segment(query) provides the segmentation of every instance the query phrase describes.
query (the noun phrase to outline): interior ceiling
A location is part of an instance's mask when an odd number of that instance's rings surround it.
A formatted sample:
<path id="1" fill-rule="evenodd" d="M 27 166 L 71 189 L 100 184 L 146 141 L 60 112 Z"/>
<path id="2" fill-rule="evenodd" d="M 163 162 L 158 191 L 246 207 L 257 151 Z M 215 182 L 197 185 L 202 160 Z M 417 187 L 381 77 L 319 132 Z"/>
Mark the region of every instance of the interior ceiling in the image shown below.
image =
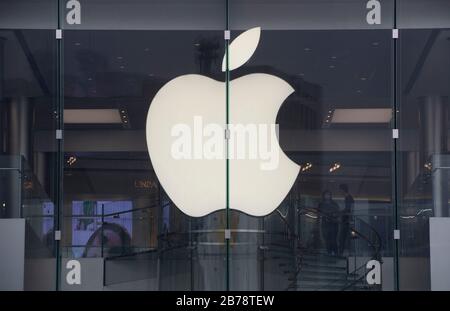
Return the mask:
<path id="1" fill-rule="evenodd" d="M 223 80 L 223 75 L 220 71 L 220 66 L 223 55 L 221 32 L 169 31 L 66 31 L 65 63 L 66 93 L 67 97 L 99 97 L 144 96 L 147 88 L 158 80 L 167 81 L 177 76 L 192 73 L 200 73 L 201 62 L 207 57 L 210 62 L 210 70 L 201 72 Z M 350 106 L 374 106 L 385 107 L 389 106 L 389 78 L 390 42 L 387 31 L 372 32 L 362 31 L 265 31 L 262 35 L 258 49 L 248 64 L 255 67 L 268 66 L 276 70 L 320 86 L 323 90 L 323 99 L 327 105 Z M 210 52 L 203 52 L 202 47 L 208 44 L 213 48 Z"/>
<path id="2" fill-rule="evenodd" d="M 139 117 L 148 107 L 150 100 L 162 85 L 176 76 L 192 73 L 201 73 L 223 80 L 223 75 L 219 69 L 222 57 L 221 31 L 66 31 L 64 45 L 64 72 L 65 92 L 66 98 L 76 98 L 78 101 L 68 101 L 72 108 L 115 108 L 119 105 L 129 106 L 131 117 L 137 116 L 133 126 L 143 128 L 144 119 Z M 391 107 L 391 41 L 387 30 L 373 31 L 355 31 L 264 31 L 256 53 L 244 69 L 248 72 L 270 71 L 290 77 L 290 81 L 303 81 L 320 88 L 320 97 L 313 107 L 320 117 L 326 110 L 336 108 Z M 5 44 L 5 92 L 6 98 L 17 94 L 33 97 L 43 97 L 44 93 L 24 51 L 13 31 L 1 31 L 0 36 L 6 39 Z M 427 92 L 449 95 L 450 75 L 449 71 L 450 31 L 443 30 L 430 50 L 427 58 L 408 97 L 408 102 L 414 102 L 414 98 Z M 55 55 L 53 32 L 42 30 L 26 30 L 22 33 L 45 83 L 51 90 L 54 86 L 53 79 Z M 402 32 L 402 80 L 404 84 L 409 80 L 430 34 L 431 30 L 411 30 Z M 232 76 L 238 76 L 237 70 Z M 418 118 L 411 116 L 414 121 Z"/>
<path id="3" fill-rule="evenodd" d="M 221 31 L 66 31 L 64 43 L 64 77 L 67 108 L 127 108 L 133 129 L 144 129 L 145 116 L 152 97 L 169 80 L 182 74 L 199 73 L 222 79 L 223 75 L 219 70 L 222 57 Z M 294 99 L 292 105 L 298 104 L 297 100 L 311 108 L 320 118 L 325 111 L 334 108 L 391 107 L 391 61 L 392 45 L 388 30 L 372 31 L 355 31 L 267 31 L 263 33 L 259 47 L 249 63 L 243 68 L 232 73 L 232 78 L 251 72 L 272 72 L 299 86 L 298 92 L 307 92 L 309 87 L 313 90 L 301 98 Z M 34 70 L 30 65 L 29 60 L 14 31 L 1 31 L 0 36 L 5 38 L 5 93 L 6 97 L 18 95 L 34 97 L 46 97 Z M 407 101 L 413 101 L 415 97 L 427 92 L 448 95 L 450 82 L 450 30 L 442 30 L 430 50 L 413 87 L 407 97 Z M 55 49 L 53 31 L 37 30 L 24 30 L 23 34 L 31 54 L 47 86 L 54 91 Z M 432 30 L 409 30 L 402 32 L 400 52 L 403 84 L 410 80 Z M 413 108 L 408 118 L 416 119 Z M 286 118 L 293 114 L 287 108 Z M 91 124 L 85 129 L 94 129 Z"/>

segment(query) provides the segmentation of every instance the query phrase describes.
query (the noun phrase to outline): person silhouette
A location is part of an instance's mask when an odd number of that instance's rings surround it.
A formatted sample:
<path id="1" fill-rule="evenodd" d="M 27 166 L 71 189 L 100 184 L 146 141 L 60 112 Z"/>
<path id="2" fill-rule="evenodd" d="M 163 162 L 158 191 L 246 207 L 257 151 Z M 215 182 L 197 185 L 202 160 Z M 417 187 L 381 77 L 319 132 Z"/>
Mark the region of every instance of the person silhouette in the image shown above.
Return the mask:
<path id="1" fill-rule="evenodd" d="M 341 213 L 341 226 L 339 234 L 339 255 L 341 256 L 347 248 L 347 244 L 349 237 L 351 228 L 351 221 L 353 216 L 354 200 L 352 196 L 349 192 L 348 184 L 342 184 L 338 187 L 342 192 L 344 196 L 344 208 Z"/>
<path id="2" fill-rule="evenodd" d="M 338 254 L 338 246 L 337 242 L 339 225 L 338 226 L 339 218 L 338 216 L 339 212 L 339 207 L 336 202 L 332 198 L 332 194 L 330 190 L 325 190 L 322 194 L 322 199 L 319 204 L 318 209 L 320 213 L 321 219 L 321 228 L 323 239 L 324 239 L 327 253 L 334 256 Z"/>

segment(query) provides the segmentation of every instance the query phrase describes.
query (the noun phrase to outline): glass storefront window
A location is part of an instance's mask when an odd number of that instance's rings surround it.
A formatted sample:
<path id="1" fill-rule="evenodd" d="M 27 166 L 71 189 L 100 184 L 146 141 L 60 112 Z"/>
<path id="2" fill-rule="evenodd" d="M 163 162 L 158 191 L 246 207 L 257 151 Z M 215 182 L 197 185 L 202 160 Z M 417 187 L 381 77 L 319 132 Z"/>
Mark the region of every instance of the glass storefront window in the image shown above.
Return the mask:
<path id="1" fill-rule="evenodd" d="M 399 250 L 399 271 L 400 289 L 409 290 L 431 290 L 434 284 L 436 290 L 447 276 L 442 274 L 443 264 L 440 259 L 444 256 L 440 240 L 445 237 L 445 229 L 437 234 L 436 229 L 443 225 L 444 229 L 449 214 L 448 197 L 448 100 L 450 76 L 449 39 L 450 31 L 446 29 L 408 29 L 401 32 L 399 63 L 400 82 L 399 89 L 400 102 L 398 115 L 400 128 L 404 134 L 400 137 L 398 155 L 399 182 L 398 187 L 399 203 L 398 207 L 399 219 L 399 227 L 402 233 Z M 411 270 L 417 271 L 411 274 Z"/>
<path id="2" fill-rule="evenodd" d="M 0 0 L 0 219 L 26 218 L 24 289 L 94 290 L 184 290 L 441 290 L 450 276 L 443 272 L 450 250 L 444 238 L 449 231 L 448 182 L 448 112 L 450 76 L 450 5 L 445 0 L 148 0 L 92 0 L 88 1 Z M 84 284 L 68 284 L 66 277 L 74 260 L 82 265 Z M 373 275 L 376 264 L 380 269 L 379 277 Z M 239 127 L 245 135 L 235 137 Z"/>
<path id="3" fill-rule="evenodd" d="M 57 7 L 53 1 L 1 1 L 0 6 L 0 124 L 1 128 L 0 143 L 0 202 L 0 218 L 26 218 L 25 237 L 25 254 L 23 288 L 31 290 L 38 289 L 54 290 L 56 286 L 56 249 L 53 237 L 56 218 L 55 199 L 57 194 L 55 167 L 58 151 L 55 136 L 57 111 L 56 92 L 56 43 L 54 39 L 54 30 L 57 18 Z M 38 279 L 47 280 L 39 285 Z"/>
<path id="4" fill-rule="evenodd" d="M 383 8 L 383 23 L 371 29 L 366 22 L 363 7 L 356 5 L 358 1 L 336 2 L 332 10 L 325 10 L 325 1 L 301 1 L 296 3 L 273 1 L 230 1 L 230 27 L 235 36 L 250 27 L 261 27 L 260 42 L 252 58 L 244 66 L 230 72 L 232 81 L 259 73 L 284 80 L 292 89 L 285 100 L 280 95 L 276 122 L 279 126 L 279 140 L 282 151 L 294 165 L 299 171 L 295 182 L 287 189 L 288 195 L 273 212 L 262 218 L 251 217 L 243 213 L 233 212 L 233 226 L 237 226 L 236 245 L 231 247 L 231 266 L 232 288 L 236 290 L 324 290 L 373 289 L 366 282 L 366 264 L 369 259 L 379 260 L 386 256 L 382 266 L 393 266 L 392 222 L 391 161 L 392 76 L 391 58 L 392 44 L 391 33 L 392 23 L 391 4 L 389 0 Z M 279 182 L 275 177 L 255 186 L 267 192 Z M 393 287 L 393 277 L 385 275 L 384 288 Z M 259 93 L 266 89 L 275 92 L 276 85 L 271 86 L 269 80 Z M 243 270 L 253 281 L 241 282 Z M 355 13 L 345 15 L 339 14 L 340 10 L 347 10 Z M 230 105 L 243 105 L 243 103 L 230 101 Z M 249 262 L 258 262 L 257 266 L 249 266 Z M 232 83 L 230 93 L 234 92 Z"/>
<path id="5" fill-rule="evenodd" d="M 78 258 L 104 264 L 104 281 L 106 286 L 125 289 L 128 284 L 144 282 L 147 289 L 184 290 L 225 289 L 225 245 L 222 238 L 224 229 L 224 211 L 219 211 L 200 218 L 188 217 L 176 204 L 183 201 L 183 197 L 177 196 L 175 202 L 165 193 L 175 194 L 180 190 L 170 186 L 174 181 L 187 189 L 195 176 L 185 167 L 172 162 L 168 176 L 159 154 L 165 155 L 166 150 L 151 150 L 149 159 L 149 139 L 152 144 L 154 135 L 163 135 L 165 124 L 172 126 L 169 122 L 161 122 L 154 134 L 149 138 L 148 119 L 163 120 L 181 115 L 182 108 L 196 103 L 188 98 L 202 91 L 202 85 L 193 90 L 183 89 L 183 77 L 195 74 L 221 81 L 226 78 L 218 64 L 218 57 L 224 53 L 223 30 L 225 26 L 225 8 L 220 1 L 135 1 L 110 5 L 108 9 L 113 15 L 106 14 L 102 9 L 105 1 L 91 1 L 82 9 L 88 12 L 81 27 L 66 25 L 64 33 L 64 103 L 65 119 L 64 220 L 63 261 Z M 150 115 L 149 106 L 161 107 L 155 98 L 164 88 L 185 94 L 179 94 L 176 110 L 169 109 L 166 116 L 162 109 Z M 118 25 L 114 16 L 117 12 L 134 18 L 132 23 Z M 217 93 L 219 104 L 225 107 L 225 94 Z M 145 259 L 151 268 L 138 264 Z M 158 269 L 161 277 L 159 281 L 154 278 Z M 161 173 L 163 185 L 155 172 Z M 108 113 L 109 119 L 98 119 Z M 211 192 L 212 198 L 220 195 Z M 208 193 L 199 194 L 206 197 Z"/>

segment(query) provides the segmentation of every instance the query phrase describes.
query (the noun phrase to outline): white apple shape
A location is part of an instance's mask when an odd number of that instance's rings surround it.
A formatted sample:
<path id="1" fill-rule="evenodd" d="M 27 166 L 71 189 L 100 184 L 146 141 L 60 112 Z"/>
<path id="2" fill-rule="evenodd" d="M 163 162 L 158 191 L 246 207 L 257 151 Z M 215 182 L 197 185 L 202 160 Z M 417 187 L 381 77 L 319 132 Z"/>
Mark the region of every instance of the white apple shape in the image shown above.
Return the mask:
<path id="1" fill-rule="evenodd" d="M 226 171 L 225 160 L 221 159 L 214 160 L 190 159 L 174 159 L 172 152 L 172 147 L 174 140 L 172 133 L 173 126 L 177 124 L 192 124 L 194 117 L 201 116 L 204 123 L 225 124 L 225 84 L 200 75 L 185 75 L 176 78 L 167 83 L 155 96 L 148 111 L 146 132 L 147 144 L 153 168 L 161 184 L 165 191 L 178 208 L 188 215 L 196 217 L 203 216 L 213 211 L 225 208 L 226 198 Z"/>
<path id="2" fill-rule="evenodd" d="M 264 159 L 231 159 L 229 166 L 230 208 L 238 210 L 254 216 L 263 216 L 269 214 L 279 206 L 290 190 L 296 179 L 300 170 L 299 166 L 287 157 L 280 147 L 277 138 L 275 147 L 278 151 L 279 159 L 276 169 L 270 170 L 261 169 Z M 266 74 L 250 74 L 231 81 L 230 86 L 230 96 L 229 109 L 231 124 L 275 124 L 278 112 L 283 102 L 294 90 L 288 83 L 278 77 Z M 235 135 L 231 135 L 230 145 L 234 146 Z"/>
<path id="3" fill-rule="evenodd" d="M 173 133 L 174 125 L 181 124 L 192 124 L 195 118 L 201 117 L 203 124 L 217 124 L 226 129 L 226 83 L 218 81 L 199 75 L 184 75 L 171 80 L 158 91 L 151 104 L 147 116 L 146 131 L 147 145 L 154 170 L 162 186 L 175 205 L 186 214 L 193 217 L 201 217 L 218 210 L 226 208 L 226 155 L 212 160 L 199 157 L 187 158 L 174 158 L 172 149 L 174 141 Z M 260 169 L 264 159 L 259 158 L 247 159 L 229 159 L 229 207 L 254 216 L 263 216 L 269 214 L 278 207 L 292 187 L 299 172 L 299 166 L 290 160 L 284 153 L 276 139 L 276 146 L 279 156 L 277 168 L 270 170 Z M 278 112 L 283 102 L 294 90 L 288 83 L 278 77 L 266 74 L 255 73 L 230 81 L 229 120 L 231 124 L 275 124 Z M 254 45 L 258 45 L 260 28 L 255 28 L 246 32 L 235 40 L 237 45 L 230 45 L 230 64 L 235 68 L 245 63 L 255 50 L 238 52 L 241 45 L 247 50 Z M 221 149 L 226 150 L 227 140 L 223 137 Z M 231 146 L 236 143 L 232 135 L 228 142 Z M 239 59 L 233 60 L 234 51 Z"/>

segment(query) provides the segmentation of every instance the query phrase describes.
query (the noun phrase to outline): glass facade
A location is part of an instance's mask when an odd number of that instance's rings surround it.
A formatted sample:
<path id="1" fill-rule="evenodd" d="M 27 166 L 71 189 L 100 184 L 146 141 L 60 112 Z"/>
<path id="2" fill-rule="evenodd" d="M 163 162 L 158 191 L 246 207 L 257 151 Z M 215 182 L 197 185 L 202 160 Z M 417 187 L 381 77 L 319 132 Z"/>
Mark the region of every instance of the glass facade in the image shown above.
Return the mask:
<path id="1" fill-rule="evenodd" d="M 339 290 L 450 290 L 450 276 L 443 268 L 450 257 L 450 246 L 444 234 L 450 234 L 449 209 L 448 111 L 450 86 L 450 3 L 443 0 L 140 0 L 108 1 L 0 0 L 0 201 L 0 219 L 25 218 L 25 255 L 23 288 L 27 290 Z M 243 138 L 250 154 L 259 151 L 267 162 L 276 161 L 275 170 L 254 169 L 256 162 L 232 153 L 239 142 L 229 127 L 238 123 L 246 126 L 276 123 L 276 136 L 270 145 L 252 148 L 251 136 Z M 174 149 L 165 138 L 179 135 L 172 126 L 192 124 L 190 158 L 177 161 L 168 156 Z M 200 128 L 200 140 L 213 137 L 215 128 L 223 138 L 217 145 L 195 149 L 197 124 Z M 81 285 L 69 278 L 77 262 L 81 270 Z M 205 151 L 227 156 L 209 158 Z M 201 125 L 217 124 L 210 132 Z"/>

